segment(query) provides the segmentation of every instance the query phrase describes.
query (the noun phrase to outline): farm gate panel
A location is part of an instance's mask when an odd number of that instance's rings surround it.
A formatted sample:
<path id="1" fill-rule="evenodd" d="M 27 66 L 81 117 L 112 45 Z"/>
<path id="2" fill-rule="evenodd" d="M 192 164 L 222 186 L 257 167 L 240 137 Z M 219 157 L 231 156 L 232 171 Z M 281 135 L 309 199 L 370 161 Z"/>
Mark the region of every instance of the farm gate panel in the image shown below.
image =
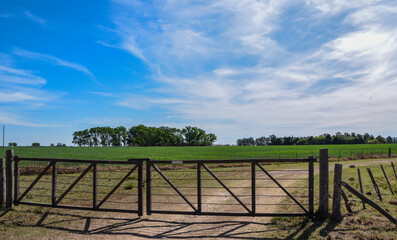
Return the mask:
<path id="1" fill-rule="evenodd" d="M 26 158 L 14 157 L 14 205 L 20 204 L 84 210 L 108 211 L 138 213 L 141 217 L 143 213 L 143 188 L 142 184 L 143 180 L 143 174 L 142 159 L 135 159 L 127 161 L 76 160 L 62 159 L 38 158 Z"/>
<path id="2" fill-rule="evenodd" d="M 310 157 L 306 159 L 255 159 L 233 160 L 202 160 L 166 161 L 147 160 L 146 165 L 146 196 L 147 200 L 146 209 L 148 215 L 155 213 L 232 216 L 306 216 L 313 217 L 314 207 L 313 196 L 314 158 Z M 308 162 L 308 167 L 304 169 L 300 168 L 279 170 L 273 169 L 275 165 L 266 165 L 275 162 L 285 163 L 290 162 Z"/>

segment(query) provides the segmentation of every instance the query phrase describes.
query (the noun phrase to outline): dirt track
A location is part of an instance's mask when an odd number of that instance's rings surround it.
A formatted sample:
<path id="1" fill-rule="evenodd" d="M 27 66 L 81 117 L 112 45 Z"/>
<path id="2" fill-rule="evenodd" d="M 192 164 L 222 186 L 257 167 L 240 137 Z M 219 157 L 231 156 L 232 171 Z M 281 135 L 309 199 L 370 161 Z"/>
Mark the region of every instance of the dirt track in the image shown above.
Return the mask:
<path id="1" fill-rule="evenodd" d="M 270 217 L 256 217 L 204 216 L 176 215 L 166 215 L 154 214 L 150 216 L 144 216 L 140 219 L 134 214 L 96 213 L 77 211 L 75 215 L 63 215 L 64 222 L 52 222 L 44 216 L 39 225 L 43 226 L 47 228 L 62 231 L 60 238 L 77 239 L 168 239 L 222 239 L 226 238 L 245 239 L 263 239 L 264 226 L 269 224 Z M 276 188 L 267 188 L 265 189 L 258 189 L 257 194 L 263 194 L 266 190 L 266 194 L 280 194 L 281 190 Z M 288 176 L 289 177 L 298 176 L 303 173 L 298 171 L 291 175 L 291 172 L 280 172 L 273 174 L 276 178 Z M 233 212 L 244 212 L 243 207 L 236 205 L 227 206 L 227 210 Z M 219 203 L 230 203 L 236 200 L 232 198 L 224 198 L 210 199 Z M 232 190 L 237 195 L 249 193 L 250 189 L 243 189 L 237 188 Z M 212 206 L 208 205 L 203 211 L 219 211 L 219 206 Z M 266 206 L 265 212 L 275 212 L 279 206 Z M 295 183 L 293 180 L 283 181 L 283 186 L 287 187 Z M 280 203 L 285 198 L 279 197 L 277 198 L 272 198 L 272 203 Z M 261 186 L 275 186 L 271 181 L 265 181 Z M 242 184 L 236 181 L 229 186 L 233 186 Z M 256 177 L 263 176 L 264 172 L 258 172 Z M 250 183 L 246 182 L 248 188 Z M 202 202 L 206 202 L 205 197 Z"/>

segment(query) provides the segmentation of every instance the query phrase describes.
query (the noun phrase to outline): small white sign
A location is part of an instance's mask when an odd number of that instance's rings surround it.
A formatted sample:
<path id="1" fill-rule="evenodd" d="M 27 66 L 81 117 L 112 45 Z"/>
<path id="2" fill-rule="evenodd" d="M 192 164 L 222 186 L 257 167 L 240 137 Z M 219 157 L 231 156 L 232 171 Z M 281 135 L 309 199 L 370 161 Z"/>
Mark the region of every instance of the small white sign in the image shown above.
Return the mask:
<path id="1" fill-rule="evenodd" d="M 172 161 L 172 164 L 183 164 L 183 161 Z"/>

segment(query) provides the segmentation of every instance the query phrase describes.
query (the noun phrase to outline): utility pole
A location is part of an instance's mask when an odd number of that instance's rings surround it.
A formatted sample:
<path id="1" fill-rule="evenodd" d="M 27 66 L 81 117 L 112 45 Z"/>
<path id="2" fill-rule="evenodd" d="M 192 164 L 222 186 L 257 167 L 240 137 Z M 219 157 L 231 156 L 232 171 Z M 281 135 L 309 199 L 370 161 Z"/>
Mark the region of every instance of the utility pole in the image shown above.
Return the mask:
<path id="1" fill-rule="evenodd" d="M 5 146 L 5 125 L 3 125 L 3 149 Z"/>

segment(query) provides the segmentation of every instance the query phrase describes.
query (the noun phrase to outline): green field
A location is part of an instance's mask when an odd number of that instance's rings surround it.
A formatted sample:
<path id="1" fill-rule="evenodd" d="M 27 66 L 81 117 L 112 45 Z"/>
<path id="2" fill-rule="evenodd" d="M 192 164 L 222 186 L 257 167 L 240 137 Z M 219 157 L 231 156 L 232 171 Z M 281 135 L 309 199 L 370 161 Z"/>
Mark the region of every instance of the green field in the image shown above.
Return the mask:
<path id="1" fill-rule="evenodd" d="M 339 158 L 355 157 L 365 155 L 365 159 L 376 155 L 378 157 L 387 155 L 390 147 L 393 154 L 397 154 L 397 144 L 379 144 L 375 145 L 367 144 L 360 144 L 358 145 L 321 145 L 287 146 L 252 146 L 248 147 L 226 146 L 198 147 L 90 147 L 17 147 L 13 148 L 16 155 L 23 157 L 47 157 L 77 159 L 114 160 L 124 160 L 132 158 L 151 158 L 157 160 L 176 160 L 199 159 L 230 159 L 253 158 L 305 158 L 310 155 L 317 156 L 320 148 L 328 148 L 330 157 Z M 5 157 L 5 151 L 11 148 L 0 148 L 0 155 Z"/>

